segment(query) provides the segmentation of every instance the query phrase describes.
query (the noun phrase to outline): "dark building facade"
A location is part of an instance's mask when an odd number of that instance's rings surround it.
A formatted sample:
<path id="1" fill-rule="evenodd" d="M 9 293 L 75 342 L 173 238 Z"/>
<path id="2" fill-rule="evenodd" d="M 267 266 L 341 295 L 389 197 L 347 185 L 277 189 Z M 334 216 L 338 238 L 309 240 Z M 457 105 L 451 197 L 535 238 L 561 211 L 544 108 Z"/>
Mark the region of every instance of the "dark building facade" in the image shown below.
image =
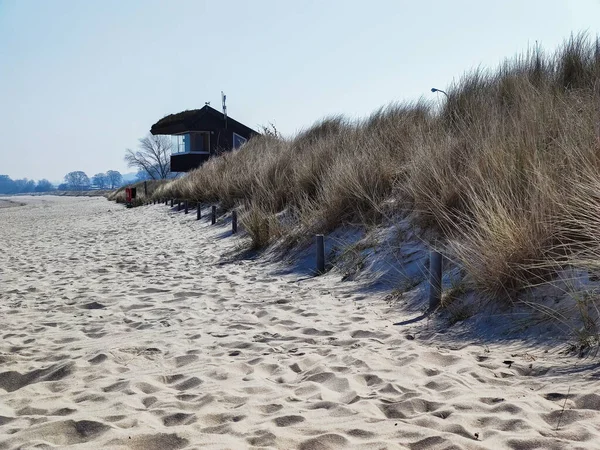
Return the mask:
<path id="1" fill-rule="evenodd" d="M 209 106 L 205 105 L 202 109 L 184 111 L 179 113 L 166 116 L 153 125 L 150 130 L 153 135 L 170 135 L 173 142 L 173 148 L 171 158 L 171 172 L 186 172 L 198 167 L 212 156 L 240 147 L 250 138 L 259 133 L 240 123 Z"/>

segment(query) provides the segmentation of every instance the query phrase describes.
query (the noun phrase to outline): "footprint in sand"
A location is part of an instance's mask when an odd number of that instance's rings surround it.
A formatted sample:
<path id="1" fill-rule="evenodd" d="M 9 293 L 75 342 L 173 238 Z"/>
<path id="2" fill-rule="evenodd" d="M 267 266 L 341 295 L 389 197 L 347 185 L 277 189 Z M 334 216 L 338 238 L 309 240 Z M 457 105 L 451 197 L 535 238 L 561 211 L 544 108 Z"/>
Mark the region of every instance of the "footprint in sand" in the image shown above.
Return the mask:
<path id="1" fill-rule="evenodd" d="M 288 416 L 283 416 L 273 419 L 273 421 L 277 427 L 286 427 L 294 425 L 300 423 L 304 422 L 306 420 L 303 416 L 295 415 L 286 415 Z"/>
<path id="2" fill-rule="evenodd" d="M 327 450 L 333 450 L 338 449 L 345 448 L 349 443 L 348 439 L 340 435 L 331 433 L 333 434 L 324 434 L 304 441 L 299 445 L 299 450 L 314 450 L 318 449 Z"/>
<path id="3" fill-rule="evenodd" d="M 196 416 L 191 413 L 185 413 L 180 412 L 172 414 L 165 416 L 162 420 L 164 425 L 168 427 L 172 426 L 181 425 L 188 425 L 192 423 L 196 422 Z"/>

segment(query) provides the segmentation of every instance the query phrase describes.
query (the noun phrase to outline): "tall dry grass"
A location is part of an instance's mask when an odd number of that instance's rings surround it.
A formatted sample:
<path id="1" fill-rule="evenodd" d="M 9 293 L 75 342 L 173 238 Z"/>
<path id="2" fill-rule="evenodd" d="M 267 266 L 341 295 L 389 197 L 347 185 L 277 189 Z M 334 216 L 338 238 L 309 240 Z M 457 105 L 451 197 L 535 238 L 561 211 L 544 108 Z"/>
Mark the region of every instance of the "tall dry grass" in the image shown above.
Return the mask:
<path id="1" fill-rule="evenodd" d="M 596 219 L 600 216 L 600 198 L 595 187 L 600 187 L 600 41 L 580 35 L 569 38 L 559 50 L 549 55 L 537 47 L 500 65 L 496 70 L 480 70 L 467 74 L 449 87 L 447 100 L 440 109 L 425 100 L 412 104 L 393 104 L 374 113 L 368 119 L 353 123 L 341 117 L 326 118 L 289 140 L 273 134 L 251 139 L 241 150 L 215 158 L 186 176 L 158 188 L 155 195 L 186 198 L 202 202 L 219 202 L 228 209 L 237 205 L 243 210 L 242 221 L 258 248 L 284 235 L 329 231 L 345 223 L 378 224 L 389 211 L 389 204 L 396 205 L 393 213 L 409 214 L 420 226 L 435 229 L 478 289 L 494 297 L 549 277 L 557 264 L 574 264 L 600 260 L 600 236 Z"/>
<path id="2" fill-rule="evenodd" d="M 543 261 L 553 261 L 569 253 L 580 244 L 580 237 L 564 227 L 564 220 L 576 213 L 578 200 L 571 198 L 582 176 L 597 177 L 600 160 L 598 126 L 600 122 L 600 43 L 578 36 L 570 39 L 555 54 L 547 56 L 538 49 L 502 65 L 497 72 L 476 72 L 465 77 L 448 90 L 449 98 L 439 117 L 439 132 L 429 134 L 422 145 L 416 147 L 405 187 L 422 219 L 433 221 L 449 239 L 452 248 L 479 288 L 495 296 L 551 275 L 543 270 Z M 590 225 L 581 220 L 578 225 L 585 229 Z"/>
<path id="3" fill-rule="evenodd" d="M 117 189 L 107 194 L 107 199 L 120 203 L 126 203 L 126 194 L 125 189 L 129 187 L 136 187 L 136 198 L 133 202 L 134 207 L 142 205 L 153 198 L 157 198 L 154 195 L 157 189 L 168 181 L 166 180 L 148 180 L 146 183 L 148 195 L 146 197 L 144 190 L 144 183 L 143 181 L 130 184 Z"/>

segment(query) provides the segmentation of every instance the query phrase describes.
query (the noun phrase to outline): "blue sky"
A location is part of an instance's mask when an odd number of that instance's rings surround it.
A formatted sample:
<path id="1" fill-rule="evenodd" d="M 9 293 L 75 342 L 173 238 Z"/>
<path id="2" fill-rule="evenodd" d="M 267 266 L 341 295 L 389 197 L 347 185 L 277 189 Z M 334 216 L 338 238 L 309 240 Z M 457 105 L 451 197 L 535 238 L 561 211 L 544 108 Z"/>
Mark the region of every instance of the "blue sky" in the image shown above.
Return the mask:
<path id="1" fill-rule="evenodd" d="M 455 78 L 477 66 L 492 67 L 537 41 L 546 49 L 554 49 L 572 32 L 600 33 L 600 0 L 544 1 L 351 1 L 186 1 L 122 0 L 118 1 L 0 0 L 0 175 L 59 180 L 69 171 L 84 170 L 90 175 L 111 169 L 128 171 L 123 160 L 125 148 L 133 148 L 154 122 L 167 114 L 203 106 L 206 100 L 219 109 L 221 89 L 228 95 L 228 115 L 254 128 L 272 122 L 287 136 L 327 115 L 342 113 L 352 117 L 362 117 L 391 101 L 410 101 L 429 95 L 432 85 L 443 89 Z"/>

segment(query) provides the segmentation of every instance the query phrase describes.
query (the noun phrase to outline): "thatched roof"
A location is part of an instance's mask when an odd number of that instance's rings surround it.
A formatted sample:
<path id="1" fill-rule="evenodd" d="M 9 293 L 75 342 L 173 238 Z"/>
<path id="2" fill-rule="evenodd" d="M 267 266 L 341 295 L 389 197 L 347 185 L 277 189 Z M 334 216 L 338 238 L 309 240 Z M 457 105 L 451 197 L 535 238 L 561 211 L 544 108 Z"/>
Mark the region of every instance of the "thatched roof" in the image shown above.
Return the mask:
<path id="1" fill-rule="evenodd" d="M 223 113 L 207 105 L 200 109 L 188 110 L 166 116 L 154 124 L 150 130 L 153 135 L 162 134 L 175 134 L 189 131 L 204 130 L 214 128 L 222 128 L 224 125 L 225 117 Z M 234 124 L 238 127 L 246 129 L 249 134 L 258 134 L 253 130 L 228 116 L 227 119 L 227 124 Z"/>

